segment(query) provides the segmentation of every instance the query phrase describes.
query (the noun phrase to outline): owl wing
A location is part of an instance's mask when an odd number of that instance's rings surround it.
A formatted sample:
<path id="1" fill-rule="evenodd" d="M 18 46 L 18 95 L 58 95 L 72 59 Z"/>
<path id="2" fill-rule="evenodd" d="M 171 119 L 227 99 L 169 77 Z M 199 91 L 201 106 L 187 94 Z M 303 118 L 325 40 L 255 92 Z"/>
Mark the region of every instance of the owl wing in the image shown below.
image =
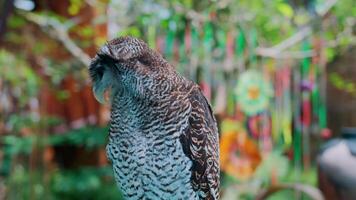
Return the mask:
<path id="1" fill-rule="evenodd" d="M 189 96 L 191 107 L 191 112 L 188 121 L 188 126 L 184 134 L 181 135 L 180 139 L 181 145 L 182 143 L 184 153 L 191 159 L 192 165 L 191 182 L 194 190 L 198 192 L 199 197 L 206 199 L 218 199 L 219 197 L 220 174 L 219 165 L 219 143 L 217 125 L 210 106 L 208 102 L 198 87 L 192 91 Z"/>

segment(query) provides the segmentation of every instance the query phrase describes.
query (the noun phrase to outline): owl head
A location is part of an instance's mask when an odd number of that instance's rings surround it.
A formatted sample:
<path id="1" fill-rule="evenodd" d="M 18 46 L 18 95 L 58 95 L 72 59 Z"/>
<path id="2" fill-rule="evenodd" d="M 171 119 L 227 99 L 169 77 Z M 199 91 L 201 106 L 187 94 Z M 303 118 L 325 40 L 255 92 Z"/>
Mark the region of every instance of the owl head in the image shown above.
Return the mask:
<path id="1" fill-rule="evenodd" d="M 168 63 L 156 52 L 148 47 L 148 45 L 142 40 L 135 38 L 125 36 L 127 37 L 119 37 L 108 42 L 99 50 L 89 66 L 89 73 L 93 83 L 93 89 L 94 95 L 99 102 L 104 103 L 105 101 L 104 94 L 106 90 L 111 89 L 112 96 L 119 92 L 125 91 L 132 95 L 139 97 L 143 97 L 153 93 L 156 85 L 160 86 L 162 85 L 160 81 L 164 79 L 167 73 L 162 73 L 162 71 L 166 71 L 170 68 Z"/>

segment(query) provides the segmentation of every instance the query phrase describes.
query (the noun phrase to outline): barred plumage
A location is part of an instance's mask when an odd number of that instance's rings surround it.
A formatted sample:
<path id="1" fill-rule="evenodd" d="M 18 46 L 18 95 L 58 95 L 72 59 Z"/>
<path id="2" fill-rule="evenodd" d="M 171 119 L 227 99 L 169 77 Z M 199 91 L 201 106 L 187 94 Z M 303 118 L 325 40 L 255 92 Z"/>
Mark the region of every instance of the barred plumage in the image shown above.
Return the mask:
<path id="1" fill-rule="evenodd" d="M 89 69 L 90 75 L 93 81 L 93 90 L 96 97 L 99 101 L 103 102 L 103 92 L 110 87 L 112 95 L 111 99 L 112 107 L 109 134 L 109 142 L 106 149 L 108 158 L 112 161 L 115 177 L 118 185 L 127 199 L 219 199 L 219 146 L 217 126 L 209 104 L 196 84 L 179 75 L 169 63 L 162 58 L 158 53 L 151 49 L 141 40 L 130 37 L 120 37 L 109 42 L 101 48 L 92 62 Z"/>

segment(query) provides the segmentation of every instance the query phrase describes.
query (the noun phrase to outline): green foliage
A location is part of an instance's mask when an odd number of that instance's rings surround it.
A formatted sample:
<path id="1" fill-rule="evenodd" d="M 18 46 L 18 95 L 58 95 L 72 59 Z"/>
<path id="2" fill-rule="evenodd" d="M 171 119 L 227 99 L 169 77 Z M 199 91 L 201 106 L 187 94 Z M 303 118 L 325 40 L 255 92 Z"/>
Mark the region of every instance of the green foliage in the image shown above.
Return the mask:
<path id="1" fill-rule="evenodd" d="M 294 12 L 291 6 L 285 2 L 280 2 L 276 5 L 278 6 L 276 6 L 280 13 L 281 13 L 285 16 L 289 18 L 291 18 L 294 14 Z"/>
<path id="2" fill-rule="evenodd" d="M 34 145 L 35 139 L 35 137 L 31 136 L 24 138 L 13 136 L 12 135 L 3 137 L 0 143 L 0 150 L 3 153 L 2 162 L 0 166 L 0 175 L 8 175 L 10 172 L 13 161 L 15 157 L 15 156 L 22 155 L 29 155 L 32 151 Z"/>
<path id="3" fill-rule="evenodd" d="M 68 145 L 84 147 L 88 149 L 99 148 L 97 147 L 102 147 L 106 144 L 106 140 L 108 128 L 94 127 L 83 127 L 85 128 L 76 129 L 62 134 L 58 134 L 50 135 L 45 137 L 37 135 L 21 136 L 17 136 L 13 135 L 3 136 L 0 145 L 5 145 L 4 150 L 5 153 L 14 154 L 26 153 L 29 154 L 33 147 L 35 140 L 43 139 L 42 144 L 38 144 L 43 147 L 48 145 L 53 146 Z"/>
<path id="4" fill-rule="evenodd" d="M 16 165 L 13 169 L 11 176 L 6 180 L 6 184 L 8 188 L 6 195 L 8 200 L 23 199 L 29 199 L 34 196 L 39 197 L 39 199 L 43 199 L 44 195 L 44 186 L 41 180 L 41 173 L 38 172 L 30 174 L 27 169 L 20 165 Z M 34 187 L 29 187 L 29 186 L 33 186 Z"/>
<path id="5" fill-rule="evenodd" d="M 11 129 L 14 133 L 18 133 L 22 128 L 28 127 L 32 127 L 32 125 L 36 122 L 38 122 L 34 119 L 32 118 L 34 117 L 28 114 L 18 115 L 20 114 L 10 114 L 7 119 L 7 125 L 12 128 Z"/>
<path id="6" fill-rule="evenodd" d="M 49 174 L 45 178 L 41 172 L 37 170 L 33 171 L 29 171 L 29 170 L 20 165 L 16 165 L 13 170 L 12 174 L 6 182 L 7 186 L 8 186 L 7 199 L 11 200 L 20 199 L 30 199 L 30 197 L 37 199 L 62 200 L 119 200 L 123 198 L 117 187 L 114 180 L 111 168 L 110 166 L 99 168 L 82 168 L 78 170 L 58 170 Z"/>
<path id="7" fill-rule="evenodd" d="M 53 172 L 48 172 L 44 175 L 42 169 L 37 167 L 34 171 L 14 162 L 15 156 L 28 155 L 32 152 L 34 147 L 38 148 L 42 148 L 48 145 L 54 146 L 69 145 L 73 146 L 84 147 L 89 150 L 96 148 L 105 148 L 107 128 L 93 127 L 85 127 L 80 129 L 70 131 L 70 132 L 58 135 L 52 135 L 44 137 L 39 135 L 21 136 L 10 135 L 2 137 L 0 145 L 4 153 L 4 161 L 1 165 L 0 175 L 5 175 L 10 174 L 6 180 L 6 184 L 8 188 L 7 195 L 9 199 L 29 199 L 34 196 L 37 199 L 79 199 L 104 199 L 121 199 L 121 195 L 114 181 L 111 167 L 95 168 L 81 168 L 74 170 L 57 170 Z"/>
<path id="8" fill-rule="evenodd" d="M 34 148 L 42 148 L 46 146 L 55 146 L 68 145 L 72 146 L 83 147 L 89 150 L 96 148 L 105 148 L 107 133 L 109 128 L 93 127 L 85 127 L 83 128 L 69 131 L 69 132 L 62 134 L 45 136 L 37 135 L 20 136 L 12 135 L 2 136 L 0 143 L 0 149 L 3 153 L 3 161 L 0 165 L 0 174 L 4 174 L 6 175 L 10 173 L 11 167 L 13 165 L 13 161 L 16 156 L 25 155 L 30 155 Z M 45 123 L 47 124 L 58 123 L 58 120 L 54 118 L 52 119 L 50 118 L 45 122 L 42 120 L 36 123 Z"/>
<path id="9" fill-rule="evenodd" d="M 39 87 L 39 79 L 33 70 L 28 65 L 21 56 L 16 56 L 3 49 L 0 49 L 0 70 L 2 74 L 0 78 L 8 88 L 11 88 L 11 93 L 16 97 L 17 97 L 20 102 L 20 106 L 24 106 L 28 102 L 30 98 L 35 96 L 37 94 Z"/>
<path id="10" fill-rule="evenodd" d="M 128 27 L 124 29 L 120 32 L 119 31 L 118 36 L 126 35 L 130 35 L 134 37 L 141 37 L 141 33 L 139 29 L 137 28 L 139 27 L 132 26 L 130 27 Z"/>
<path id="11" fill-rule="evenodd" d="M 330 83 L 336 88 L 340 90 L 344 91 L 349 94 L 355 96 L 356 96 L 356 86 L 354 82 L 350 80 L 346 80 L 338 74 L 334 72 L 329 75 L 329 77 Z"/>
<path id="12" fill-rule="evenodd" d="M 81 27 L 77 29 L 77 33 L 84 38 L 88 38 L 93 36 L 95 34 L 95 30 L 92 27 L 88 26 L 83 26 L 85 27 Z"/>
<path id="13" fill-rule="evenodd" d="M 32 150 L 35 138 L 34 137 L 34 136 L 21 137 L 17 137 L 12 135 L 8 136 L 3 137 L 3 145 L 5 145 L 4 152 L 6 154 L 15 155 L 23 153 L 28 154 L 30 154 Z"/>
<path id="14" fill-rule="evenodd" d="M 52 135 L 48 137 L 48 141 L 47 144 L 56 146 L 57 145 L 66 145 L 83 146 L 90 149 L 93 148 L 98 147 L 102 147 L 106 144 L 106 140 L 108 129 L 109 128 L 93 127 L 85 127 L 78 129 L 72 130 L 64 134 L 56 135 Z"/>
<path id="15" fill-rule="evenodd" d="M 13 15 L 9 18 L 8 23 L 9 28 L 20 28 L 25 25 L 26 25 L 26 21 L 23 18 L 16 15 Z"/>
<path id="16" fill-rule="evenodd" d="M 277 151 L 272 151 L 267 157 L 263 159 L 263 161 L 258 167 L 255 172 L 254 176 L 260 180 L 263 184 L 267 184 L 269 183 L 272 176 L 275 176 L 278 180 L 282 180 L 287 174 L 290 168 L 289 164 L 289 160 L 279 152 Z"/>
<path id="17" fill-rule="evenodd" d="M 82 0 L 70 0 L 70 6 L 68 8 L 68 13 L 72 15 L 74 15 L 78 14 L 78 13 L 80 9 L 84 4 L 84 1 Z"/>
<path id="18" fill-rule="evenodd" d="M 72 199 L 70 200 L 79 199 L 122 199 L 121 195 L 117 188 L 116 184 L 114 182 L 112 171 L 111 167 L 107 167 L 103 168 L 81 168 L 80 170 L 76 170 L 58 171 L 53 174 L 51 181 L 51 187 L 54 194 L 62 199 Z"/>
<path id="19" fill-rule="evenodd" d="M 71 73 L 73 67 L 73 63 L 69 60 L 64 62 L 59 63 L 53 60 L 49 59 L 44 59 L 46 64 L 44 67 L 45 73 L 52 75 L 50 76 L 51 82 L 55 85 L 60 85 L 60 84 L 64 77 L 70 73 Z M 64 91 L 57 91 L 57 95 L 61 95 L 60 93 Z"/>
<path id="20" fill-rule="evenodd" d="M 327 18 L 323 19 L 317 18 L 311 10 L 307 10 L 305 6 L 294 7 L 286 1 L 282 0 L 271 1 L 267 0 L 241 0 L 227 1 L 223 3 L 220 1 L 184 1 L 178 0 L 167 2 L 160 0 L 153 1 L 132 1 L 131 5 L 134 12 L 128 13 L 126 21 L 131 21 L 133 22 L 122 27 L 121 32 L 117 35 L 131 35 L 144 38 L 150 43 L 152 35 L 169 35 L 170 27 L 173 27 L 178 38 L 184 30 L 186 24 L 192 22 L 192 24 L 198 31 L 200 36 L 204 37 L 207 33 L 203 27 L 208 22 L 214 24 L 214 29 L 213 38 L 218 40 L 219 30 L 231 31 L 235 31 L 241 29 L 246 32 L 247 41 L 250 47 L 254 47 L 251 40 L 250 36 L 254 29 L 257 31 L 258 46 L 270 47 L 281 42 L 294 34 L 302 27 L 309 24 L 314 26 L 314 35 L 321 38 L 325 38 L 328 41 L 332 41 L 339 37 L 335 45 L 340 48 L 331 47 L 327 48 L 328 59 L 331 60 L 340 50 L 344 49 L 350 44 L 354 44 L 352 34 L 345 32 L 346 28 L 352 26 L 352 16 L 355 16 L 356 11 L 355 6 L 348 6 L 353 4 L 353 0 L 347 0 L 336 3 Z M 326 8 L 327 1 L 323 0 L 319 0 L 314 3 L 316 12 Z M 190 12 L 195 12 L 204 17 L 203 22 L 201 18 L 189 16 Z M 297 43 L 292 49 L 299 50 L 300 46 Z M 137 20 L 132 21 L 129 17 L 133 17 Z M 213 13 L 215 18 L 208 17 Z M 168 26 L 169 24 L 174 24 L 174 26 Z M 154 34 L 151 30 L 155 30 Z M 220 41 L 213 41 L 217 43 Z"/>

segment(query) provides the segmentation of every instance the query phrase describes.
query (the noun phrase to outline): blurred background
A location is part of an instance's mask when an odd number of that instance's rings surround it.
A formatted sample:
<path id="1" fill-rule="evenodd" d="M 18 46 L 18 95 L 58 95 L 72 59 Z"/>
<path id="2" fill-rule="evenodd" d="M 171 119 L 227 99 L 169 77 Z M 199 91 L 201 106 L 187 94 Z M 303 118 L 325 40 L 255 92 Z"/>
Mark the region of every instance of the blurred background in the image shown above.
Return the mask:
<path id="1" fill-rule="evenodd" d="M 110 105 L 99 105 L 93 97 L 87 67 L 96 50 L 108 40 L 120 36 L 129 35 L 141 38 L 158 51 L 182 74 L 198 83 L 211 104 L 218 121 L 220 137 L 222 180 L 222 199 L 280 199 L 321 199 L 320 190 L 326 199 L 342 199 L 341 194 L 322 171 L 326 167 L 318 166 L 317 161 L 328 139 L 341 137 L 342 128 L 356 126 L 356 6 L 353 0 L 180 0 L 65 0 L 61 1 L 41 0 L 0 0 L 0 199 L 122 199 L 113 179 L 113 173 L 105 155 Z M 348 182 L 350 186 L 356 188 L 356 183 Z M 352 173 L 354 168 L 345 168 Z M 327 144 L 324 150 L 333 146 Z"/>

